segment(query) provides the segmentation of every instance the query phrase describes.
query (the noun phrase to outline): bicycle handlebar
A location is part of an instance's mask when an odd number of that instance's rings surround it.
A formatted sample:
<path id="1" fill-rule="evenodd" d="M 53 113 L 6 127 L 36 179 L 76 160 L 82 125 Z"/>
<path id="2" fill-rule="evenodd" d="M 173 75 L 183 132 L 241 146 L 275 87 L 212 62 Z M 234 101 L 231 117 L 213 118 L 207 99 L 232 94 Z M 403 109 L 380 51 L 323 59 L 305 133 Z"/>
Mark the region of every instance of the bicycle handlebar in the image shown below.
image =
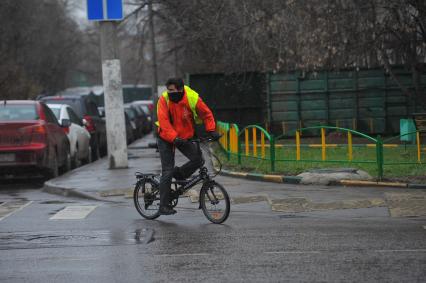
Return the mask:
<path id="1" fill-rule="evenodd" d="M 221 134 L 217 139 L 215 139 L 211 137 L 204 137 L 188 139 L 187 142 L 194 142 L 198 143 L 207 142 L 214 142 L 219 140 L 222 136 Z"/>

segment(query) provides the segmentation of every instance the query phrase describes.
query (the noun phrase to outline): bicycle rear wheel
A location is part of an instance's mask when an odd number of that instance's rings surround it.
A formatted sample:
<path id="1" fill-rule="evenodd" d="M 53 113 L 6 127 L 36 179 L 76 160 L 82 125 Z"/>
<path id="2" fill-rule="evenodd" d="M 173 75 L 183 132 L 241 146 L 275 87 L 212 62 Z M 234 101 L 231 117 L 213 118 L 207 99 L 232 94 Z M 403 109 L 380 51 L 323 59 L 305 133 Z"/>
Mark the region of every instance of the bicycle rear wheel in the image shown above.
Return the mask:
<path id="1" fill-rule="evenodd" d="M 211 182 L 211 183 L 201 189 L 200 194 L 200 202 L 203 212 L 207 219 L 213 223 L 218 224 L 223 223 L 228 217 L 230 213 L 230 200 L 228 194 L 224 188 L 219 184 L 215 182 Z"/>
<path id="2" fill-rule="evenodd" d="M 158 184 L 152 180 L 146 179 L 144 180 L 138 181 L 135 187 L 133 197 L 135 206 L 140 215 L 147 219 L 157 219 L 160 215 L 159 211 L 160 205 L 160 197 L 159 188 Z"/>

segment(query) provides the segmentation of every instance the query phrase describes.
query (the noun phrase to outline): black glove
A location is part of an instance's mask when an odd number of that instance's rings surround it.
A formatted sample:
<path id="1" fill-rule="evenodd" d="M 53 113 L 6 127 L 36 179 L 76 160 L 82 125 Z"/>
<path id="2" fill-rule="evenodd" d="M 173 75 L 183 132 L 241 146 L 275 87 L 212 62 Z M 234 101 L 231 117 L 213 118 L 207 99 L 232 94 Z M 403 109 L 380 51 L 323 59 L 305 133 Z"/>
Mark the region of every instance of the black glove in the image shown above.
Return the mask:
<path id="1" fill-rule="evenodd" d="M 177 137 L 176 139 L 175 137 L 174 144 L 174 145 L 178 147 L 183 145 L 186 144 L 187 141 L 181 138 Z"/>
<path id="2" fill-rule="evenodd" d="M 215 131 L 211 131 L 213 132 L 208 132 L 209 137 L 214 141 L 215 141 L 219 140 L 222 135 Z"/>

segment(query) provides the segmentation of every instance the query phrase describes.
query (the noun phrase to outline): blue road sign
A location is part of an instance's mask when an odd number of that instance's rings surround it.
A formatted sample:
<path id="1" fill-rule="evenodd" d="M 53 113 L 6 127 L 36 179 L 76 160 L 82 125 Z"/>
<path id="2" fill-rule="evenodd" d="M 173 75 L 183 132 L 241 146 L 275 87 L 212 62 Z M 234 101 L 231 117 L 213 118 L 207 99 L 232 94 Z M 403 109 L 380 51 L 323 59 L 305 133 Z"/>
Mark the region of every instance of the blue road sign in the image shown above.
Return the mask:
<path id="1" fill-rule="evenodd" d="M 123 17 L 123 9 L 122 0 L 87 0 L 87 9 L 88 19 L 94 21 L 108 21 L 121 20 Z"/>

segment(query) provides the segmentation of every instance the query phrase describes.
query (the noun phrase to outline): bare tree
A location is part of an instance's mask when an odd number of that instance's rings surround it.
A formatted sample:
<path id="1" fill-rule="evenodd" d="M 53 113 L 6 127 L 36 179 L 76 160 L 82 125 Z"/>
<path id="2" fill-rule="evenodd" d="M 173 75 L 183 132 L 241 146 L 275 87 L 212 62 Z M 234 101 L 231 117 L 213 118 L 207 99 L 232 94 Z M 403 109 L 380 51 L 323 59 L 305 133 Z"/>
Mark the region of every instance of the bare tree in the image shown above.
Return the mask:
<path id="1" fill-rule="evenodd" d="M 81 37 L 80 31 L 74 22 L 66 15 L 67 2 L 62 0 L 22 1 L 5 0 L 0 2 L 0 91 L 2 98 L 31 98 L 42 92 L 52 92 L 62 88 L 66 85 L 67 74 L 76 64 L 77 53 Z M 50 15 L 45 17 L 39 15 Z"/>

